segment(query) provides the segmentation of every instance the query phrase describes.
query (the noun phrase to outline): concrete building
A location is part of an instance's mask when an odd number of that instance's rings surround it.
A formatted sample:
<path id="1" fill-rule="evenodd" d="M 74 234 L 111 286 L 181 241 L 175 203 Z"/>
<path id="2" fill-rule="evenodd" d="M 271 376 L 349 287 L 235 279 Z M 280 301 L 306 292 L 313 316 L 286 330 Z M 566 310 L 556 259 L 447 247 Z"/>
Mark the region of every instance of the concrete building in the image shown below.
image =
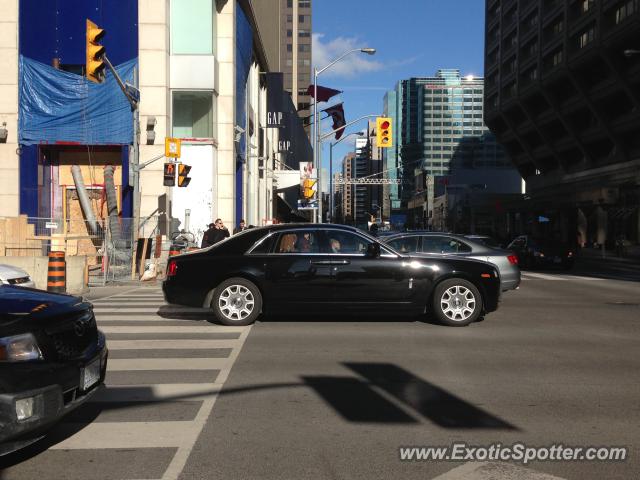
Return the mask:
<path id="1" fill-rule="evenodd" d="M 97 128 L 90 117 L 93 105 L 83 105 L 73 117 L 63 117 L 54 112 L 49 120 L 74 126 L 76 131 L 35 129 L 23 106 L 29 95 L 20 92 L 20 86 L 31 88 L 32 94 L 55 98 L 56 93 L 24 76 L 28 73 L 88 87 L 90 100 L 111 95 L 128 109 L 124 95 L 106 83 L 101 85 L 88 84 L 80 77 L 85 71 L 85 19 L 91 19 L 107 32 L 102 42 L 112 63 L 128 75 L 126 80 L 139 88 L 140 99 L 135 116 L 139 123 L 139 163 L 163 156 L 165 136 L 182 139 L 182 162 L 191 166 L 191 182 L 187 188 L 163 187 L 163 159 L 153 162 L 140 171 L 139 217 L 161 214 L 180 220 L 182 229 L 190 210 L 190 230 L 198 236 L 214 218 L 221 217 L 230 228 L 244 218 L 248 224 L 259 225 L 272 220 L 277 213 L 278 199 L 275 186 L 283 165 L 294 157 L 279 149 L 281 132 L 276 128 L 266 128 L 266 91 L 264 72 L 277 71 L 277 61 L 269 60 L 261 35 L 270 28 L 260 28 L 250 1 L 174 0 L 127 2 L 126 9 L 116 0 L 67 1 L 59 5 L 43 0 L 5 2 L 0 24 L 0 65 L 0 204 L 0 215 L 69 219 L 82 217 L 69 167 L 80 165 L 95 213 L 99 218 L 104 165 L 113 165 L 118 215 L 123 218 L 135 216 L 132 180 L 134 114 L 123 115 L 110 104 L 99 107 L 120 120 Z M 260 13 L 261 25 L 276 26 L 280 20 L 277 10 Z M 285 188 L 292 180 L 282 174 L 278 188 Z M 1 142 L 2 123 L 7 131 L 6 143 Z M 168 233 L 168 221 L 160 226 Z"/>
<path id="2" fill-rule="evenodd" d="M 487 83 L 485 94 L 486 121 L 527 183 L 530 200 L 522 203 L 514 213 L 523 232 L 559 237 L 572 243 L 606 244 L 613 246 L 614 239 L 624 237 L 640 243 L 640 141 L 636 130 L 640 119 L 640 54 L 625 51 L 638 48 L 638 33 L 640 29 L 640 1 L 504 0 L 486 0 L 485 71 Z M 545 218 L 543 225 L 536 218 Z"/>
<path id="3" fill-rule="evenodd" d="M 284 73 L 284 88 L 290 95 L 300 118 L 304 121 L 305 125 L 309 125 L 310 113 L 310 97 L 307 91 L 309 85 L 313 83 L 312 72 L 312 0 L 251 0 L 264 42 L 272 69 Z"/>

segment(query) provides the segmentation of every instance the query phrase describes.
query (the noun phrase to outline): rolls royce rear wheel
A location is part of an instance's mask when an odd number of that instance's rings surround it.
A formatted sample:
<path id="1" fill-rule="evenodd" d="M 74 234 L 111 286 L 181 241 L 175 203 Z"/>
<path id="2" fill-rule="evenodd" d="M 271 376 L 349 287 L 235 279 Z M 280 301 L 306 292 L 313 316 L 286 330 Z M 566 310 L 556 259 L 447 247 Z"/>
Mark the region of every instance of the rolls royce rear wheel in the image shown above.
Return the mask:
<path id="1" fill-rule="evenodd" d="M 434 292 L 432 307 L 436 317 L 442 323 L 449 326 L 465 326 L 477 320 L 481 314 L 483 309 L 482 298 L 478 290 L 473 283 L 463 279 L 455 278 L 446 280 L 437 285 Z"/>
<path id="2" fill-rule="evenodd" d="M 246 279 L 238 277 L 226 280 L 217 287 L 212 298 L 211 306 L 216 317 L 222 324 L 230 326 L 242 326 L 254 323 L 260 314 L 262 309 L 262 297 L 259 289 L 254 283 Z"/>

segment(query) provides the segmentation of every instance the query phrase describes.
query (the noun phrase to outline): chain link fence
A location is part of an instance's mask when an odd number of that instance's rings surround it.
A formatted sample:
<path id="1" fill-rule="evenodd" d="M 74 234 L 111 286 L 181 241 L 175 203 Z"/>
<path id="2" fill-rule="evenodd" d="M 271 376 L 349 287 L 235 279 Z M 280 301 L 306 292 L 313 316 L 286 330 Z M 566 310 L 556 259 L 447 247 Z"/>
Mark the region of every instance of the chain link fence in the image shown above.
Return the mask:
<path id="1" fill-rule="evenodd" d="M 136 246 L 133 235 L 136 220 L 132 218 L 98 219 L 92 222 L 82 219 L 71 219 L 41 218 L 21 216 L 19 217 L 0 217 L 0 256 L 47 256 L 50 251 L 64 251 L 67 256 L 83 256 L 87 257 L 88 281 L 90 286 L 132 280 L 138 270 L 144 270 L 144 258 L 158 257 L 163 245 L 155 245 L 159 237 L 159 217 L 151 216 L 140 220 L 138 232 L 140 239 Z M 140 241 L 151 238 L 152 242 Z M 143 257 L 143 261 L 138 260 Z"/>

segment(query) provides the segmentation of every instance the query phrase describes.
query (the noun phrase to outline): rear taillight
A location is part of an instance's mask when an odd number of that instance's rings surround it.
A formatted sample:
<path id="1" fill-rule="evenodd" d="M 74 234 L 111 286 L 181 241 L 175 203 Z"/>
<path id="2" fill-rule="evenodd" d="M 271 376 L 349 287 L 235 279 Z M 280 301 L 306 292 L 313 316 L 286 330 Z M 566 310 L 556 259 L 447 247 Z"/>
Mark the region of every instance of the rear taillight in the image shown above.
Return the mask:
<path id="1" fill-rule="evenodd" d="M 516 255 L 508 255 L 508 257 L 507 257 L 510 264 L 515 265 L 519 264 L 518 263 L 518 259 Z"/>
<path id="2" fill-rule="evenodd" d="M 173 261 L 170 261 L 168 266 L 167 273 L 167 277 L 175 276 L 177 273 L 178 265 L 177 267 L 177 262 Z"/>

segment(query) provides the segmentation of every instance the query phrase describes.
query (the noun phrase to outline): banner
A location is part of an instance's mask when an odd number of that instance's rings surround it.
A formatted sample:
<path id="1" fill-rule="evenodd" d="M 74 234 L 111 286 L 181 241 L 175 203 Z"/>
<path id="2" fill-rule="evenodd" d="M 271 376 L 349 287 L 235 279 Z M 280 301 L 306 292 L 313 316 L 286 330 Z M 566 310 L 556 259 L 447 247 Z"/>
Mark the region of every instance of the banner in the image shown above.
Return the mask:
<path id="1" fill-rule="evenodd" d="M 284 119 L 285 115 L 283 98 L 284 94 L 283 81 L 283 72 L 276 72 L 274 73 L 266 73 L 267 95 L 267 120 L 266 124 L 267 128 L 280 128 L 284 127 Z"/>

